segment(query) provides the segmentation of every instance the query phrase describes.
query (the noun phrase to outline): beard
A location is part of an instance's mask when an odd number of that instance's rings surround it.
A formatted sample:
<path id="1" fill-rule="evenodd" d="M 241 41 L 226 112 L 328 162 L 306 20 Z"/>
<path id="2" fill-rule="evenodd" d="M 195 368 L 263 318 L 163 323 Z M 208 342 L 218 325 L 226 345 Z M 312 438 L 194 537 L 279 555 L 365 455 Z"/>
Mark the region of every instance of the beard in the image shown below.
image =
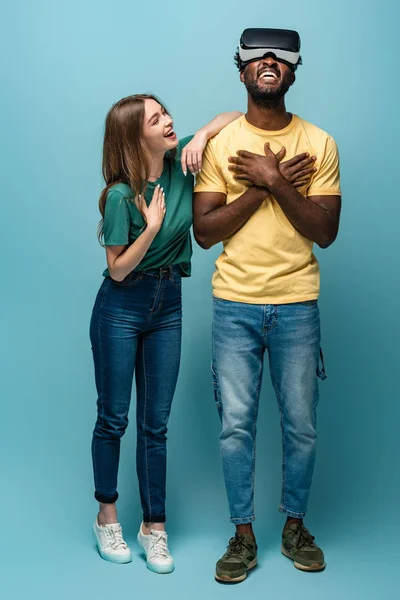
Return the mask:
<path id="1" fill-rule="evenodd" d="M 249 75 L 244 72 L 244 83 L 247 90 L 255 105 L 260 108 L 269 109 L 275 109 L 290 88 L 292 81 L 292 74 L 288 73 L 283 77 L 278 88 L 271 90 L 260 87 L 257 81 L 258 80 L 250 79 Z"/>

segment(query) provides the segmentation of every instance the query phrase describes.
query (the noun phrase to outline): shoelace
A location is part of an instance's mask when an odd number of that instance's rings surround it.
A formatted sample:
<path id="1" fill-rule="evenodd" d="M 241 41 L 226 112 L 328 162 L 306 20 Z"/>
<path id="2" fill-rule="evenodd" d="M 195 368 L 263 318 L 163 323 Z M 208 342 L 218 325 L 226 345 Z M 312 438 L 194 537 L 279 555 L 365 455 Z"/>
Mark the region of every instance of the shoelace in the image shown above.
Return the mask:
<path id="1" fill-rule="evenodd" d="M 115 528 L 107 527 L 106 532 L 107 538 L 112 549 L 116 550 L 117 549 L 126 549 L 127 545 L 122 536 L 122 527 Z"/>
<path id="2" fill-rule="evenodd" d="M 242 534 L 236 534 L 235 538 L 230 538 L 228 548 L 226 555 L 227 558 L 235 556 L 240 555 L 243 547 L 246 547 L 246 544 L 244 542 L 244 538 Z"/>
<path id="3" fill-rule="evenodd" d="M 150 552 L 153 558 L 161 558 L 165 559 L 169 558 L 169 553 L 167 543 L 167 536 L 165 532 L 156 532 L 152 529 L 151 534 L 152 538 L 151 539 Z"/>
<path id="4" fill-rule="evenodd" d="M 297 536 L 297 547 L 300 549 L 306 546 L 314 547 L 314 542 L 315 536 L 312 535 L 304 526 L 300 524 L 296 532 L 294 532 L 294 537 Z"/>

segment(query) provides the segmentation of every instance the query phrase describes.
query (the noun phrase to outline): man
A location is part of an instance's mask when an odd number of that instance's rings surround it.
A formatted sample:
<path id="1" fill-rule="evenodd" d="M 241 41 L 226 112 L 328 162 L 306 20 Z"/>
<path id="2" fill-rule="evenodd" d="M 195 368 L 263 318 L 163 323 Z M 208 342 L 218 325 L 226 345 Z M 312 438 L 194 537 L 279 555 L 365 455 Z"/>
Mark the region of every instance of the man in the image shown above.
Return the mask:
<path id="1" fill-rule="evenodd" d="M 216 402 L 222 422 L 220 446 L 231 517 L 237 532 L 216 567 L 216 580 L 235 582 L 245 580 L 248 570 L 257 565 L 257 547 L 252 527 L 254 487 L 256 420 L 263 368 L 264 351 L 268 352 L 270 373 L 281 415 L 283 450 L 283 479 L 280 509 L 288 517 L 282 533 L 282 553 L 294 561 L 295 567 L 308 571 L 324 569 L 324 554 L 303 524 L 315 461 L 315 416 L 318 399 L 317 377 L 325 378 L 320 342 L 320 326 L 317 300 L 319 293 L 319 265 L 312 251 L 314 242 L 324 249 L 335 240 L 338 230 L 341 203 L 338 154 L 335 142 L 327 133 L 285 110 L 285 94 L 295 81 L 295 70 L 301 62 L 299 35 L 291 30 L 248 29 L 243 32 L 235 59 L 248 95 L 248 113 L 226 127 L 208 143 L 194 194 L 194 231 L 197 242 L 205 249 L 223 240 L 223 251 L 217 261 L 213 282 L 213 356 L 212 365 Z M 283 154 L 288 159 L 305 152 L 303 172 L 295 187 L 281 174 L 280 164 Z M 315 169 L 308 169 L 310 160 L 315 160 Z"/>

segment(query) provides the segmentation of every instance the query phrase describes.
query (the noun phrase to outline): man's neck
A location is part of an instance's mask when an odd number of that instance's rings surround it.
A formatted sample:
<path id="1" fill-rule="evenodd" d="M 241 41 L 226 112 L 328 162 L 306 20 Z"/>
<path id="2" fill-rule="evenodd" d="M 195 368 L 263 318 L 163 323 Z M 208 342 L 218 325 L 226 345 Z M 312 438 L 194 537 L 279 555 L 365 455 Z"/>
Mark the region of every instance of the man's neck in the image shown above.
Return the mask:
<path id="1" fill-rule="evenodd" d="M 252 100 L 250 96 L 248 99 L 248 109 L 245 116 L 247 121 L 252 125 L 260 129 L 275 131 L 283 129 L 289 125 L 292 119 L 292 114 L 287 112 L 285 106 L 284 97 L 282 99 L 277 107 L 271 108 L 264 108 L 257 106 Z"/>

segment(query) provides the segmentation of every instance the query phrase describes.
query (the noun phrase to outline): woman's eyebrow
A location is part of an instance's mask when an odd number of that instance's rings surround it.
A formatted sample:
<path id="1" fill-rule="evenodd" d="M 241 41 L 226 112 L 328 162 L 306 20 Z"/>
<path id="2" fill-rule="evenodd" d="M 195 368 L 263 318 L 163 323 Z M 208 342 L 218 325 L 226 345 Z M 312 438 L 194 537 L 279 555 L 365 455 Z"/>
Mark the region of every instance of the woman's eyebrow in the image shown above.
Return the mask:
<path id="1" fill-rule="evenodd" d="M 152 119 L 158 116 L 159 116 L 159 112 L 157 112 L 151 116 L 148 121 L 148 123 L 150 123 Z"/>

